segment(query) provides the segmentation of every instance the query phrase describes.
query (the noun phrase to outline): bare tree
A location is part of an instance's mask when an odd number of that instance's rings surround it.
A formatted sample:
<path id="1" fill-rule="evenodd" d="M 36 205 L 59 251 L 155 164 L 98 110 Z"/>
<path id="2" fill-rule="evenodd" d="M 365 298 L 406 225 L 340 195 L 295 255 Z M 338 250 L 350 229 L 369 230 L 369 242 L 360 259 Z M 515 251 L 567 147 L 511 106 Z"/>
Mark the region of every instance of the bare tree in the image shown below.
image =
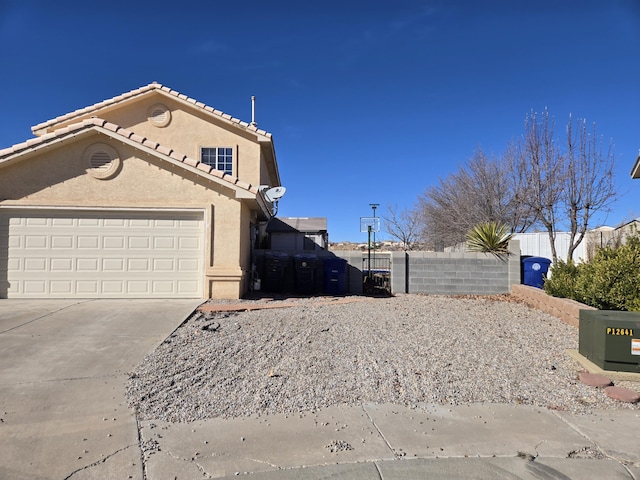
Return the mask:
<path id="1" fill-rule="evenodd" d="M 475 226 L 484 222 L 496 222 L 507 225 L 511 232 L 524 232 L 536 221 L 535 213 L 528 205 L 519 201 L 519 197 L 526 194 L 509 167 L 511 158 L 489 158 L 479 149 L 470 160 L 456 172 L 441 180 L 438 184 L 428 188 L 418 199 L 417 214 L 420 218 L 423 238 L 439 250 L 444 246 L 453 245 L 464 242 L 468 231 Z M 512 158 L 520 158 L 514 154 Z"/>
<path id="2" fill-rule="evenodd" d="M 595 123 L 589 133 L 585 119 L 578 121 L 578 131 L 574 134 L 573 121 L 570 115 L 566 128 L 566 150 L 561 149 L 555 133 L 554 122 L 546 109 L 541 115 L 532 112 L 525 120 L 525 133 L 519 143 L 511 148 L 512 174 L 516 182 L 528 185 L 527 194 L 519 197 L 520 201 L 533 211 L 548 233 L 554 262 L 558 259 L 555 244 L 556 232 L 568 229 L 570 234 L 570 243 L 566 261 L 572 260 L 574 251 L 585 237 L 590 221 L 595 213 L 609 210 L 618 197 L 613 178 L 614 156 L 611 146 L 604 153 L 602 139 L 597 136 Z"/>
<path id="3" fill-rule="evenodd" d="M 412 250 L 415 246 L 418 240 L 419 234 L 419 229 L 418 218 L 414 211 L 410 210 L 398 210 L 397 205 L 386 206 L 386 213 L 383 217 L 386 231 L 394 238 L 402 243 L 403 251 Z"/>

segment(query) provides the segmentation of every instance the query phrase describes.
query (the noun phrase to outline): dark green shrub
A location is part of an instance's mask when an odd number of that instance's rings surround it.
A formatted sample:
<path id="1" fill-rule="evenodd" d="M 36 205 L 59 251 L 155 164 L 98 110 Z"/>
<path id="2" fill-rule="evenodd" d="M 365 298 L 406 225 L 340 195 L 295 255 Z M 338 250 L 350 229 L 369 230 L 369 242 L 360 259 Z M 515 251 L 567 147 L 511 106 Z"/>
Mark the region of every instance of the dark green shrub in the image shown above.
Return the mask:
<path id="1" fill-rule="evenodd" d="M 579 274 L 575 283 L 575 300 L 600 309 L 611 310 L 640 310 L 640 236 L 629 237 L 625 244 L 615 249 L 607 248 L 599 249 L 591 262 L 580 266 Z"/>
<path id="2" fill-rule="evenodd" d="M 565 263 L 564 261 L 558 260 L 551 268 L 550 276 L 544 281 L 544 289 L 546 293 L 553 296 L 563 298 L 574 298 L 575 286 L 576 279 L 578 275 L 578 268 L 574 262 Z"/>
<path id="3" fill-rule="evenodd" d="M 640 311 L 640 236 L 628 237 L 626 243 L 616 248 L 604 248 L 597 250 L 594 259 L 590 262 L 577 265 L 560 262 L 553 266 L 550 277 L 545 283 L 544 288 L 546 292 L 553 296 L 573 299 L 596 308 L 606 310 Z"/>

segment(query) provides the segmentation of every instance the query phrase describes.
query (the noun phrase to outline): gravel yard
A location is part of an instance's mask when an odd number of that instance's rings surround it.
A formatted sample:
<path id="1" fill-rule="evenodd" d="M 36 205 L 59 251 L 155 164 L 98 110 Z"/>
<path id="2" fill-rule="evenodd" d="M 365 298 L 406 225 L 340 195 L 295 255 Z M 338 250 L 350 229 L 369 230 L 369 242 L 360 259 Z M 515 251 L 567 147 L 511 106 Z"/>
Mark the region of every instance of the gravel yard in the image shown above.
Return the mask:
<path id="1" fill-rule="evenodd" d="M 394 403 L 411 406 L 420 403 L 457 404 L 483 402 L 528 404 L 585 414 L 595 408 L 640 408 L 609 399 L 602 390 L 584 385 L 576 380 L 581 367 L 566 354 L 565 349 L 578 349 L 578 331 L 554 317 L 510 300 L 509 296 L 476 298 L 412 295 L 400 295 L 388 298 L 347 297 L 345 302 L 325 298 L 287 299 L 282 303 L 295 303 L 290 307 L 229 313 L 195 314 L 132 372 L 127 391 L 130 403 L 142 418 L 181 422 L 217 417 L 236 417 L 275 413 L 299 413 L 339 404 Z M 636 390 L 639 384 L 616 382 Z M 265 301 L 243 301 L 250 305 Z"/>

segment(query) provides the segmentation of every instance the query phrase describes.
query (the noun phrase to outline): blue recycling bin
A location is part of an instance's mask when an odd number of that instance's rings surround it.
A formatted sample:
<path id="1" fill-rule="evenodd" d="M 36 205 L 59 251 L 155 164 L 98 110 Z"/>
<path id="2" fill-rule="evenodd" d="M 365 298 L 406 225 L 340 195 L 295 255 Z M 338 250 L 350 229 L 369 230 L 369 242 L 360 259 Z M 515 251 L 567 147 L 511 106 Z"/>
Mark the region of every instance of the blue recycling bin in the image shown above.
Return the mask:
<path id="1" fill-rule="evenodd" d="M 542 289 L 552 260 L 542 257 L 528 257 L 522 259 L 523 273 L 523 284 L 526 285 Z"/>
<path id="2" fill-rule="evenodd" d="M 342 295 L 346 293 L 346 282 L 347 260 L 342 258 L 327 258 L 324 262 L 324 293 L 331 295 Z"/>

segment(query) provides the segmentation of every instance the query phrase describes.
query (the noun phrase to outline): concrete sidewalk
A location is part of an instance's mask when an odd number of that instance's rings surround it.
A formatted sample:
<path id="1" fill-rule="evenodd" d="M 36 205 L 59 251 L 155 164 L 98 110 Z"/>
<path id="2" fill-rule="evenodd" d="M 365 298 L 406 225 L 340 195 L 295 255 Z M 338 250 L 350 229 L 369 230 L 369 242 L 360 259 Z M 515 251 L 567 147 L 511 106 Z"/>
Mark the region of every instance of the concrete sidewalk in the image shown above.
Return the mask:
<path id="1" fill-rule="evenodd" d="M 146 470 L 149 479 L 191 479 L 235 477 L 245 475 L 252 479 L 314 479 L 335 478 L 358 479 L 470 478 L 493 479 L 575 479 L 592 478 L 615 479 L 640 479 L 640 412 L 636 410 L 602 411 L 595 415 L 582 416 L 526 406 L 489 404 L 457 406 L 423 405 L 413 409 L 391 405 L 367 405 L 360 407 L 337 407 L 307 414 L 292 416 L 277 415 L 227 420 L 217 419 L 186 424 L 173 424 L 157 421 L 141 421 Z"/>
<path id="2" fill-rule="evenodd" d="M 189 316 L 202 301 L 198 300 L 0 300 L 0 479 L 126 478 L 143 479 L 144 475 L 136 417 L 126 403 L 124 386 L 129 372 Z"/>

